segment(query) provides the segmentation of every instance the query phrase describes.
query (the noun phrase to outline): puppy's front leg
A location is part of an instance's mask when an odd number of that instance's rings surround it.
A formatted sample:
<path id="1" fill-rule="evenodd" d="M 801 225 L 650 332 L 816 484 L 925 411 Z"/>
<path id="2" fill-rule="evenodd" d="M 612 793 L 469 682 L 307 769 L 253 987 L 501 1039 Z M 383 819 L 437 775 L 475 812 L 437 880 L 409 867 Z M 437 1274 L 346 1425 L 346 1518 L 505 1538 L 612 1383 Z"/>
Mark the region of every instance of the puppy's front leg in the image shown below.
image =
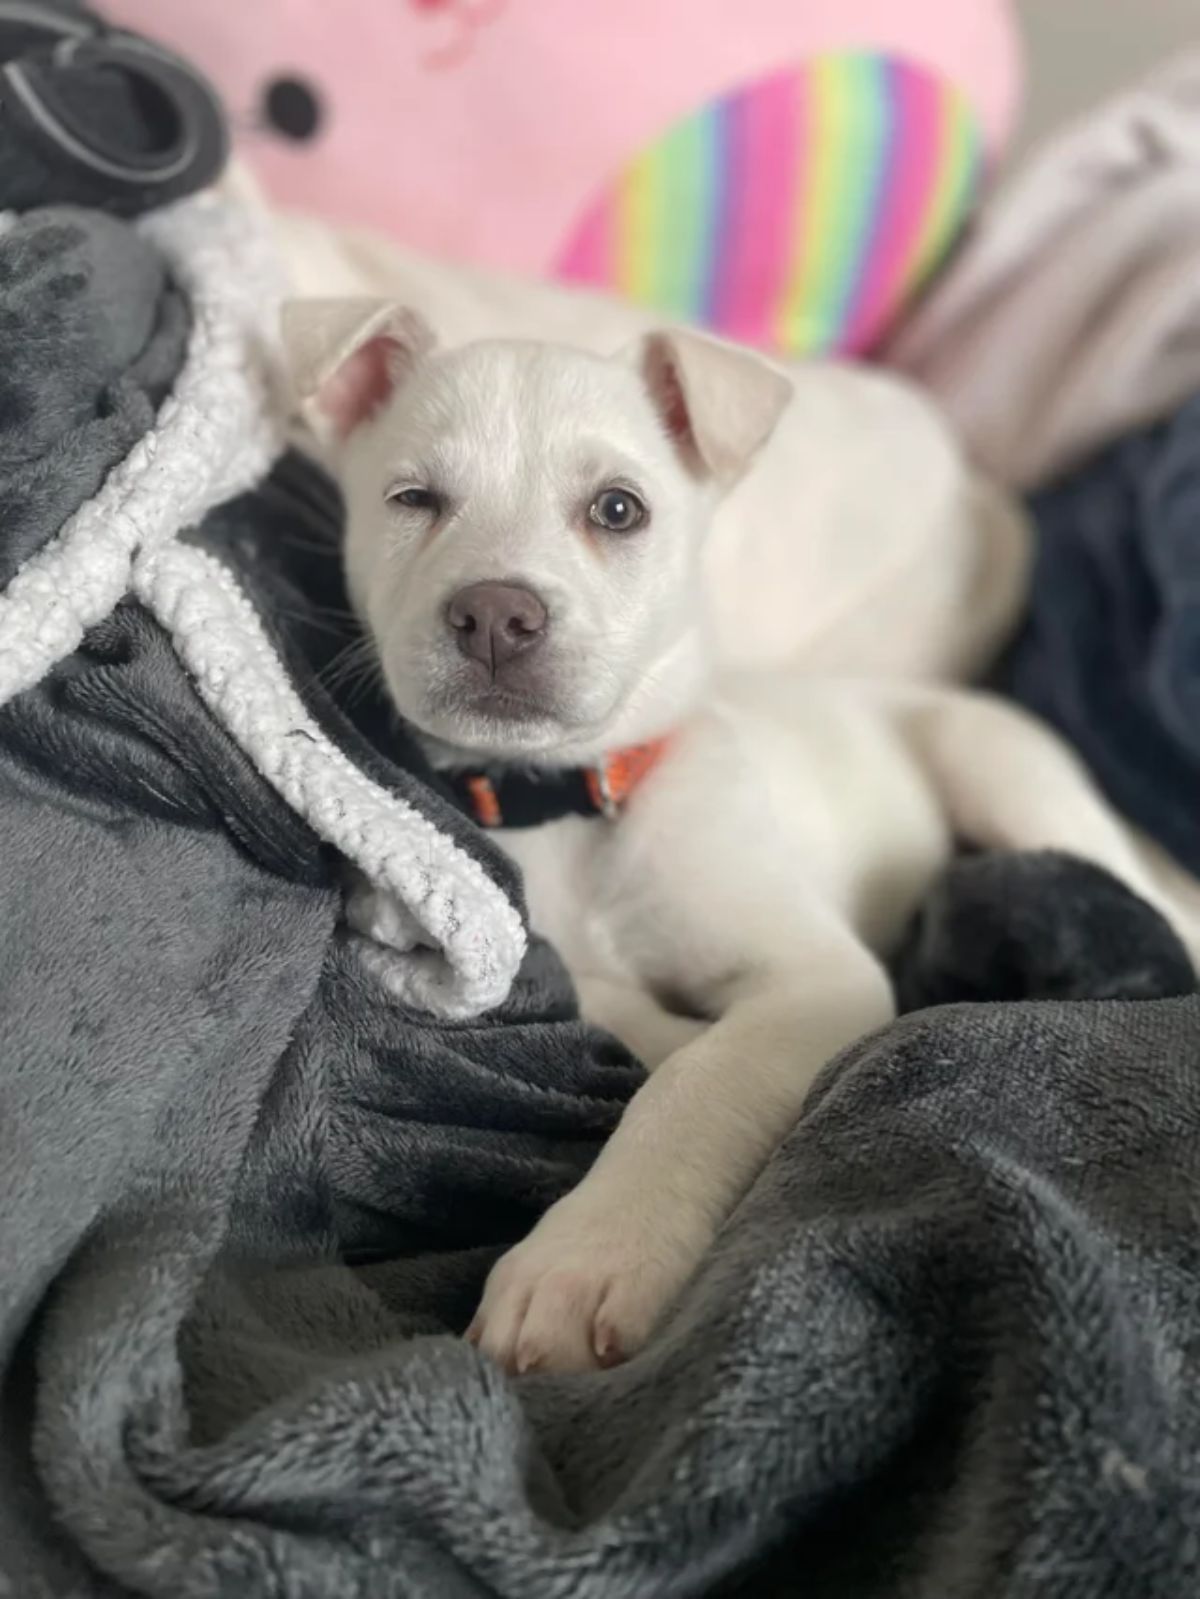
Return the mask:
<path id="1" fill-rule="evenodd" d="M 648 994 L 629 983 L 602 978 L 580 977 L 577 982 L 581 1012 L 587 1020 L 613 1034 L 639 1057 L 643 1065 L 651 1071 L 706 1030 L 709 1023 L 667 1012 Z"/>
<path id="2" fill-rule="evenodd" d="M 789 1129 L 818 1070 L 840 1049 L 895 1014 L 890 985 L 876 958 L 840 923 L 825 912 L 778 946 L 788 959 L 760 967 L 730 986 L 722 1017 L 663 1063 L 631 1102 L 614 1135 L 583 1182 L 549 1211 L 526 1240 L 503 1257 L 490 1274 L 470 1338 L 512 1370 L 576 1370 L 615 1363 L 637 1350 L 694 1270 L 724 1220 Z"/>

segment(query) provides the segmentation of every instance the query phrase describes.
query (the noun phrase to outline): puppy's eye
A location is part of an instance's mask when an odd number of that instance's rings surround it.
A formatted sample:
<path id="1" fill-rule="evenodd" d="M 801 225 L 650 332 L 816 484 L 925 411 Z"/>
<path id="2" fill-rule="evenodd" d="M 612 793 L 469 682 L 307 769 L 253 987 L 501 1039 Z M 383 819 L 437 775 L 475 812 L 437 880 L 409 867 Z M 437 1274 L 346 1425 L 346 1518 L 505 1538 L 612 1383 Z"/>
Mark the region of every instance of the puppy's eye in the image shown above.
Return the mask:
<path id="1" fill-rule="evenodd" d="M 432 490 L 418 486 L 407 486 L 390 491 L 386 497 L 388 504 L 398 509 L 438 516 L 442 508 L 442 502 L 439 496 Z"/>
<path id="2" fill-rule="evenodd" d="M 642 526 L 646 520 L 647 512 L 644 502 L 632 491 L 621 488 L 610 488 L 601 492 L 592 503 L 589 509 L 589 519 L 596 525 L 612 532 L 628 533 Z"/>

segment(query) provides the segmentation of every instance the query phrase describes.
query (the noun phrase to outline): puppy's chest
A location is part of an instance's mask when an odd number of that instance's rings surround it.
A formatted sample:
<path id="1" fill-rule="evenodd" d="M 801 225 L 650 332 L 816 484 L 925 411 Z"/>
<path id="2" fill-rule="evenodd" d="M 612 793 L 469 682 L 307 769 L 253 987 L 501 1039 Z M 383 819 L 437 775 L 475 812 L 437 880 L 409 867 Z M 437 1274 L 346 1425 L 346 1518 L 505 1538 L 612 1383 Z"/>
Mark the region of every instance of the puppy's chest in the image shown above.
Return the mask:
<path id="1" fill-rule="evenodd" d="M 731 882 L 753 902 L 760 890 L 777 884 L 782 861 L 788 862 L 792 879 L 821 876 L 810 860 L 829 856 L 826 828 L 811 807 L 798 806 L 790 783 L 782 830 L 773 790 L 781 757 L 786 775 L 795 777 L 791 748 L 774 743 L 764 761 L 724 716 L 714 713 L 698 718 L 678 735 L 615 820 L 569 817 L 531 829 L 499 832 L 498 839 L 523 871 L 533 927 L 554 943 L 574 975 L 629 979 L 640 985 L 669 978 L 677 966 L 690 972 L 707 941 L 704 927 L 714 909 L 721 915 L 730 899 Z"/>
<path id="2" fill-rule="evenodd" d="M 648 885 L 633 876 L 628 834 L 622 831 L 622 823 L 571 816 L 533 828 L 499 831 L 496 839 L 522 870 L 532 926 L 551 941 L 574 976 L 628 974 L 635 967 L 627 933 L 639 918 Z"/>
<path id="3" fill-rule="evenodd" d="M 753 694 L 712 707 L 679 735 L 615 821 L 570 817 L 529 830 L 501 832 L 498 839 L 523 870 L 533 926 L 554 943 L 574 975 L 631 979 L 641 987 L 681 979 L 703 985 L 706 970 L 718 977 L 732 950 L 742 970 L 776 950 L 781 925 L 795 923 L 795 901 L 821 902 L 877 950 L 891 946 L 950 845 L 935 799 L 880 713 L 862 699 L 778 685 L 769 694 L 760 683 Z"/>

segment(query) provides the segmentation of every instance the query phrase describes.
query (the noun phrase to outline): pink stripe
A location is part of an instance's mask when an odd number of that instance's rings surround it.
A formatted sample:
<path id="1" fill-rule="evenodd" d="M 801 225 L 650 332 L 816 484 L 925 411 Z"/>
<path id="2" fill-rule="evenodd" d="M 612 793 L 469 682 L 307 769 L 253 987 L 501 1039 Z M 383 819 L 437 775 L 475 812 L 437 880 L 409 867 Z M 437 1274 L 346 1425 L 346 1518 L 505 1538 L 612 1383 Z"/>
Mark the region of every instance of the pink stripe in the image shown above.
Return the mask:
<path id="1" fill-rule="evenodd" d="M 770 346 L 775 342 L 775 320 L 786 291 L 792 259 L 798 179 L 800 111 L 798 101 L 802 91 L 794 70 L 777 74 L 727 103 L 724 193 L 727 197 L 724 237 L 713 241 L 717 264 L 717 290 L 714 303 L 714 326 L 723 334 L 751 345 Z"/>
<path id="2" fill-rule="evenodd" d="M 612 290 L 614 286 L 615 249 L 615 203 L 611 197 L 607 197 L 591 208 L 560 261 L 557 275 L 569 281 Z"/>
<path id="3" fill-rule="evenodd" d="M 933 196 L 941 153 L 940 92 L 928 77 L 901 61 L 889 62 L 891 126 L 888 179 L 882 189 L 883 211 L 875 232 L 864 276 L 844 345 L 850 353 L 861 353 L 874 343 L 904 296 L 916 246 Z"/>

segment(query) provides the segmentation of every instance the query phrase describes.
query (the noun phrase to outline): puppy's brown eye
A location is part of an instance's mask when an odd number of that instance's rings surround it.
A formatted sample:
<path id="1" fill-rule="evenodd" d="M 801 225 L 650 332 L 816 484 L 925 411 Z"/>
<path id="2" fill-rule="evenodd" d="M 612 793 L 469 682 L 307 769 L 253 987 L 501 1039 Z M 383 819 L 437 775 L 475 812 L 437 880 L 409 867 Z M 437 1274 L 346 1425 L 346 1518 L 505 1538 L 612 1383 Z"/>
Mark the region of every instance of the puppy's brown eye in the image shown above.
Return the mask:
<path id="1" fill-rule="evenodd" d="M 631 491 L 621 488 L 610 488 L 599 494 L 589 508 L 589 518 L 594 524 L 612 532 L 625 533 L 633 531 L 644 524 L 647 514 L 645 505 L 639 497 Z"/>
<path id="2" fill-rule="evenodd" d="M 436 515 L 440 513 L 442 503 L 440 498 L 434 491 L 417 486 L 411 486 L 392 491 L 387 496 L 387 502 L 395 508 L 422 513 Z"/>

